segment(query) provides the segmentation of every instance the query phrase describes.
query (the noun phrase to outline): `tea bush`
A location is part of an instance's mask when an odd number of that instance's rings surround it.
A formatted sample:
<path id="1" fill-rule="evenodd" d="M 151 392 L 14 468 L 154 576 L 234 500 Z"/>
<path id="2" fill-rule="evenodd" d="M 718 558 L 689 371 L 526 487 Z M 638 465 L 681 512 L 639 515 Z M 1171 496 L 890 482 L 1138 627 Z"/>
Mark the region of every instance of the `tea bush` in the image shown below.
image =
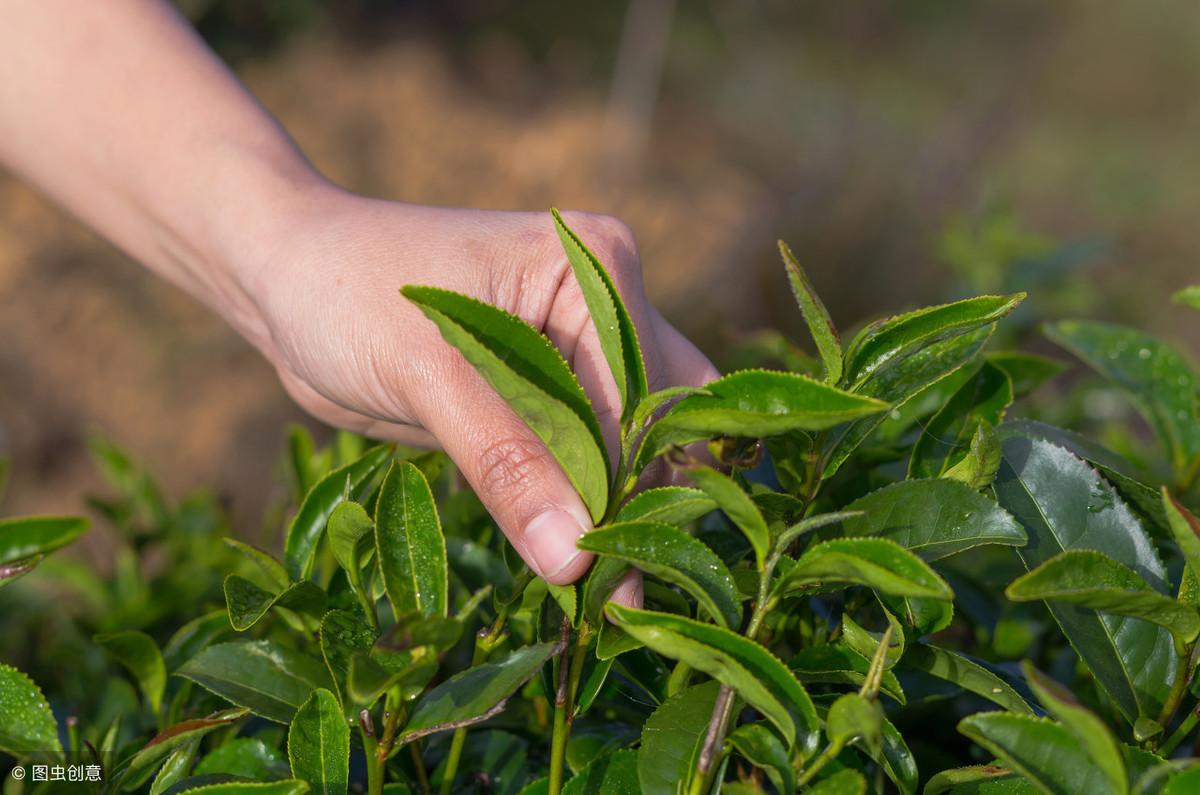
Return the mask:
<path id="1" fill-rule="evenodd" d="M 1044 332 L 1103 379 L 1077 388 L 1123 391 L 1146 424 L 1104 432 L 1130 455 L 1121 455 L 1072 430 L 1009 416 L 1010 406 L 1062 371 L 1063 363 L 1029 353 L 988 349 L 989 338 L 1024 295 L 979 296 L 871 322 L 845 344 L 793 254 L 781 245 L 785 268 L 817 356 L 790 356 L 798 371 L 738 370 L 705 387 L 649 391 L 635 329 L 603 267 L 555 213 L 554 219 L 622 397 L 620 449 L 612 461 L 590 403 L 564 360 L 540 333 L 499 309 L 444 290 L 412 285 L 402 289 L 545 443 L 598 525 L 579 542 L 597 561 L 577 586 L 550 586 L 526 568 L 443 456 L 341 436 L 322 450 L 302 431 L 293 431 L 287 457 L 296 499 L 279 558 L 230 536 L 217 503 L 201 493 L 174 505 L 138 466 L 109 444 L 94 450 L 116 496 L 93 502 L 115 537 L 114 571 L 108 577 L 53 553 L 85 532 L 85 519 L 38 517 L 0 521 L 0 596 L 6 628 L 0 672 L 0 748 L 20 766 L 88 764 L 103 772 L 96 783 L 7 779 L 5 795 L 76 791 L 285 795 L 304 793 L 801 793 L 1047 793 L 1081 795 L 1200 792 L 1200 768 L 1190 758 L 1199 719 L 1195 678 L 1200 630 L 1200 522 L 1188 509 L 1200 465 L 1196 372 L 1175 348 L 1138 330 L 1080 320 L 1049 323 Z M 607 602 L 613 587 L 633 567 L 645 572 L 643 610 Z M 643 472 L 660 460 L 693 485 L 643 488 Z M 1178 300 L 1200 305 L 1200 290 L 1186 290 Z"/>

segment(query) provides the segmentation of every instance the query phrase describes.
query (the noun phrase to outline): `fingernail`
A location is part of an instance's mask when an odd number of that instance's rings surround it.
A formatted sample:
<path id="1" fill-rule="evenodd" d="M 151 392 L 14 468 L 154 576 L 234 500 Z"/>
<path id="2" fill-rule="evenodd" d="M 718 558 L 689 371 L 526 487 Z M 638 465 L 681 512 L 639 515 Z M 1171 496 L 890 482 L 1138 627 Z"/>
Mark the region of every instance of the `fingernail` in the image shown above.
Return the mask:
<path id="1" fill-rule="evenodd" d="M 554 508 L 538 515 L 526 525 L 524 537 L 527 549 L 540 576 L 544 578 L 554 578 L 570 566 L 583 552 L 576 547 L 576 540 L 587 531 L 569 512 Z"/>

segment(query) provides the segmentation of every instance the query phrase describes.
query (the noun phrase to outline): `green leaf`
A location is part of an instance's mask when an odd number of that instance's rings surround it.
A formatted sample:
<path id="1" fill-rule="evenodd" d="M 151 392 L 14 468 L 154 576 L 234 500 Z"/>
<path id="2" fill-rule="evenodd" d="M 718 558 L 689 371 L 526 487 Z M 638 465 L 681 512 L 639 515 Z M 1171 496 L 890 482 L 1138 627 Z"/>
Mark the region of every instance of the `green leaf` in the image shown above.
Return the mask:
<path id="1" fill-rule="evenodd" d="M 1092 763 L 1103 771 L 1107 778 L 1111 791 L 1124 793 L 1127 788 L 1126 770 L 1118 743 L 1103 722 L 1094 714 L 1080 704 L 1068 690 L 1033 667 L 1029 662 L 1025 661 L 1022 665 L 1026 680 L 1046 710 L 1073 734 L 1091 758 Z"/>
<path id="2" fill-rule="evenodd" d="M 627 423 L 624 433 L 626 439 L 643 431 L 647 422 L 661 412 L 669 402 L 692 395 L 710 394 L 705 388 L 690 386 L 673 386 L 652 392 L 639 402 Z"/>
<path id="3" fill-rule="evenodd" d="M 279 723 L 289 724 L 297 709 L 306 701 L 313 690 L 320 687 L 332 689 L 328 671 L 320 660 L 266 640 L 254 641 L 234 641 L 208 647 L 181 668 L 178 674 L 199 684 L 227 701 L 248 708 L 257 715 Z"/>
<path id="4" fill-rule="evenodd" d="M 1194 765 L 1188 769 L 1170 778 L 1159 795 L 1191 795 L 1200 789 L 1200 765 Z"/>
<path id="5" fill-rule="evenodd" d="M 859 771 L 847 768 L 838 771 L 814 784 L 806 791 L 808 795 L 864 795 L 867 791 L 867 781 Z"/>
<path id="6" fill-rule="evenodd" d="M 742 613 L 739 599 L 732 575 L 719 557 L 700 541 L 670 525 L 657 522 L 636 521 L 613 524 L 592 531 L 578 540 L 577 546 L 581 549 L 632 564 L 647 573 L 678 586 L 693 596 L 716 621 L 727 628 L 735 629 L 740 626 Z"/>
<path id="7" fill-rule="evenodd" d="M 292 775 L 309 784 L 310 791 L 322 795 L 339 795 L 347 792 L 349 771 L 350 735 L 349 725 L 334 694 L 325 689 L 317 689 L 297 711 L 289 728 L 287 746 Z"/>
<path id="8" fill-rule="evenodd" d="M 277 750 L 268 746 L 258 737 L 240 737 L 231 740 L 217 747 L 198 762 L 193 772 L 195 776 L 223 774 L 258 780 L 266 780 L 286 778 L 291 773 L 288 764 Z"/>
<path id="9" fill-rule="evenodd" d="M 825 381 L 835 384 L 842 378 L 843 356 L 841 346 L 836 329 L 828 312 L 791 249 L 783 241 L 779 241 L 778 246 L 783 259 L 792 291 L 816 346 L 824 367 Z"/>
<path id="10" fill-rule="evenodd" d="M 604 439 L 591 405 L 567 363 L 545 337 L 515 316 L 473 299 L 436 288 L 408 286 L 401 291 L 439 327 L 443 337 L 463 354 L 546 446 L 582 498 L 596 522 L 604 515 L 608 494 L 609 467 Z"/>
<path id="11" fill-rule="evenodd" d="M 248 630 L 261 620 L 271 608 L 277 606 L 319 616 L 325 607 L 326 593 L 309 579 L 299 581 L 274 594 L 264 590 L 248 580 L 237 575 L 229 575 L 224 581 L 224 590 L 230 623 L 236 631 Z"/>
<path id="12" fill-rule="evenodd" d="M 307 782 L 294 779 L 272 782 L 226 782 L 192 788 L 185 790 L 190 795 L 305 795 L 310 792 Z"/>
<path id="13" fill-rule="evenodd" d="M 795 776 L 787 750 L 774 733 L 759 722 L 740 726 L 729 735 L 728 742 L 744 758 L 756 767 L 763 769 L 776 789 L 786 795 L 792 795 L 796 788 Z"/>
<path id="14" fill-rule="evenodd" d="M 965 690 L 980 696 L 1014 713 L 1034 714 L 1033 710 L 1021 695 L 1003 679 L 974 660 L 962 654 L 927 643 L 916 643 L 910 645 L 900 663 L 901 668 L 920 672 L 952 683 Z"/>
<path id="15" fill-rule="evenodd" d="M 161 795 L 185 778 L 192 764 L 199 745 L 199 738 L 196 738 L 178 747 L 169 755 L 156 775 L 150 788 L 149 795 Z"/>
<path id="16" fill-rule="evenodd" d="M 983 544 L 1022 546 L 1027 541 L 1025 531 L 1015 519 L 993 501 L 962 483 L 950 479 L 934 478 L 898 482 L 866 495 L 847 506 L 847 510 L 858 511 L 858 515 L 843 522 L 843 532 L 848 537 L 867 536 L 891 540 L 927 561 L 934 561 Z"/>
<path id="17" fill-rule="evenodd" d="M 168 641 L 162 652 L 167 671 L 172 674 L 183 664 L 210 644 L 230 634 L 232 630 L 228 617 L 227 610 L 219 610 L 208 613 L 188 622 L 178 629 Z"/>
<path id="18" fill-rule="evenodd" d="M 770 551 L 771 535 L 769 527 L 761 512 L 749 495 L 731 478 L 713 469 L 706 467 L 693 467 L 688 470 L 689 476 L 703 492 L 713 499 L 720 508 L 746 537 L 754 551 L 758 570 L 762 571 Z"/>
<path id="19" fill-rule="evenodd" d="M 318 456 L 313 438 L 306 428 L 298 424 L 291 424 L 288 429 L 288 459 L 297 501 L 302 499 L 327 471 L 329 464 L 329 455 Z"/>
<path id="20" fill-rule="evenodd" d="M 718 682 L 710 682 L 686 688 L 667 699 L 647 719 L 642 728 L 640 749 L 638 753 L 638 777 L 643 795 L 672 795 L 685 790 L 695 768 L 695 759 L 702 745 L 712 714 L 719 687 Z"/>
<path id="21" fill-rule="evenodd" d="M 39 555 L 22 560 L 5 563 L 0 563 L 0 588 L 14 582 L 30 572 L 42 561 L 44 556 Z"/>
<path id="22" fill-rule="evenodd" d="M 994 486 L 999 503 L 1023 524 L 1029 537 L 1028 545 L 1017 550 L 1026 568 L 1032 570 L 1062 551 L 1093 548 L 1136 572 L 1161 594 L 1167 589 L 1166 570 L 1136 517 L 1092 468 L 1066 450 L 1048 442 L 1021 434 L 1018 429 L 1002 430 L 1004 458 Z M 1046 603 L 1067 638 L 1100 685 L 1131 723 L 1139 716 L 1158 716 L 1176 674 L 1175 653 L 1170 632 L 1142 620 L 1057 602 Z"/>
<path id="23" fill-rule="evenodd" d="M 157 715 L 161 709 L 163 695 L 166 685 L 166 671 L 162 655 L 155 641 L 144 633 L 136 631 L 124 631 L 98 635 L 93 639 L 134 676 L 153 714 Z"/>
<path id="24" fill-rule="evenodd" d="M 1181 476 L 1192 472 L 1200 455 L 1200 424 L 1197 413 L 1197 393 L 1200 383 L 1189 363 L 1175 348 L 1156 338 L 1137 330 L 1121 326 L 1094 322 L 1063 321 L 1045 326 L 1045 333 L 1050 339 L 1073 353 L 1103 376 L 1125 390 L 1165 447 L 1175 472 Z"/>
<path id="25" fill-rule="evenodd" d="M 1002 453 L 998 435 L 993 427 L 985 421 L 980 421 L 977 426 L 966 453 L 961 460 L 943 473 L 942 477 L 962 482 L 976 490 L 988 487 L 993 481 L 998 470 Z"/>
<path id="26" fill-rule="evenodd" d="M 1102 770 L 1093 764 L 1087 753 L 1073 734 L 1063 727 L 1046 719 L 1000 712 L 973 714 L 959 723 L 959 731 L 984 748 L 1000 757 L 1005 764 L 1033 781 L 1045 792 L 1054 795 L 1119 795 L 1120 791 L 1113 788 Z"/>
<path id="27" fill-rule="evenodd" d="M 774 545 L 777 550 L 783 550 L 789 547 L 796 539 L 829 525 L 843 522 L 862 516 L 860 511 L 841 511 L 810 516 L 781 531 L 774 541 Z"/>
<path id="28" fill-rule="evenodd" d="M 80 536 L 90 526 L 86 518 L 41 516 L 15 518 L 0 520 L 0 564 L 24 560 L 49 553 L 67 545 Z"/>
<path id="29" fill-rule="evenodd" d="M 903 795 L 914 795 L 917 790 L 919 775 L 915 759 L 899 730 L 885 717 L 882 720 L 882 731 L 881 746 L 878 753 L 871 753 L 870 749 L 864 749 L 882 768 Z"/>
<path id="30" fill-rule="evenodd" d="M 620 581 L 630 569 L 629 564 L 615 557 L 604 557 L 595 561 L 585 580 L 583 590 L 584 614 L 595 627 L 605 623 L 603 616 L 604 606 Z"/>
<path id="31" fill-rule="evenodd" d="M 880 538 L 844 538 L 820 543 L 810 547 L 792 567 L 780 577 L 775 586 L 776 596 L 784 596 L 810 587 L 833 583 L 842 583 L 866 586 L 882 594 L 943 600 L 952 600 L 953 593 L 948 584 L 918 557 L 892 541 Z"/>
<path id="32" fill-rule="evenodd" d="M 1167 525 L 1188 567 L 1196 577 L 1200 577 L 1200 520 L 1169 493 L 1168 489 L 1164 486 L 1161 491 L 1163 508 L 1168 521 Z"/>
<path id="33" fill-rule="evenodd" d="M 1058 360 L 1043 356 L 1019 351 L 994 351 L 986 354 L 986 362 L 1003 370 L 1011 380 L 1014 399 L 1019 399 L 1032 393 L 1042 384 L 1052 379 L 1067 369 L 1068 365 Z"/>
<path id="34" fill-rule="evenodd" d="M 255 564 L 277 590 L 282 590 L 288 587 L 290 580 L 286 570 L 273 556 L 253 545 L 231 537 L 227 537 L 222 540 L 230 547 L 240 553 Z"/>
<path id="35" fill-rule="evenodd" d="M 1041 791 L 1026 779 L 1017 776 L 1009 769 L 996 765 L 982 765 L 948 769 L 937 774 L 929 780 L 922 795 L 941 795 L 946 792 L 955 795 L 1035 795 Z"/>
<path id="36" fill-rule="evenodd" d="M 355 654 L 369 652 L 377 638 L 377 634 L 358 613 L 347 610 L 331 610 L 322 619 L 319 632 L 321 652 L 333 681 L 340 686 L 347 681 L 351 660 Z"/>
<path id="37" fill-rule="evenodd" d="M 248 710 L 239 708 L 226 710 L 215 713 L 209 717 L 184 721 L 168 728 L 153 738 L 132 756 L 126 765 L 125 774 L 131 775 L 151 769 L 180 747 L 191 743 L 218 729 L 227 727 L 243 719 L 249 714 Z"/>
<path id="38" fill-rule="evenodd" d="M 351 583 L 357 587 L 360 582 L 364 558 L 368 555 L 374 542 L 374 525 L 365 508 L 357 502 L 343 500 L 330 515 L 327 526 L 330 548 L 335 560 L 347 574 Z"/>
<path id="39" fill-rule="evenodd" d="M 620 750 L 611 754 L 603 756 L 593 761 L 563 787 L 562 795 L 641 795 L 638 777 L 638 753 L 632 750 Z"/>
<path id="40" fill-rule="evenodd" d="M 373 655 L 358 653 L 351 657 L 346 682 L 346 689 L 350 705 L 359 706 L 372 704 L 384 693 L 394 688 L 399 688 L 404 699 L 409 700 L 420 694 L 437 671 L 438 661 L 436 649 L 430 646 L 419 646 L 399 652 L 382 653 L 377 649 Z"/>
<path id="41" fill-rule="evenodd" d="M 535 675 L 557 650 L 556 644 L 545 643 L 523 647 L 494 662 L 485 663 L 457 674 L 426 693 L 416 702 L 409 720 L 400 736 L 400 741 L 405 742 L 437 732 L 454 729 L 477 723 L 502 711 L 508 698 L 527 681 Z"/>
<path id="42" fill-rule="evenodd" d="M 628 420 L 635 407 L 648 393 L 647 378 L 636 329 L 615 286 L 604 267 L 576 234 L 565 223 L 557 210 L 551 209 L 556 229 L 580 287 L 599 338 L 601 348 L 622 398 L 622 422 Z"/>
<path id="43" fill-rule="evenodd" d="M 870 667 L 870 659 L 842 644 L 825 644 L 806 647 L 798 652 L 787 664 L 802 683 L 849 685 L 856 688 L 863 686 Z M 906 700 L 901 686 L 894 673 L 885 670 L 881 682 L 881 691 L 903 706 Z"/>
<path id="44" fill-rule="evenodd" d="M 887 406 L 871 398 L 852 394 L 798 374 L 759 370 L 746 370 L 729 374 L 705 386 L 706 393 L 690 396 L 675 404 L 648 432 L 638 454 L 639 468 L 671 447 L 717 436 L 731 436 L 761 438 L 799 430 L 823 430 L 854 419 L 883 412 Z"/>
<path id="45" fill-rule="evenodd" d="M 853 741 L 862 742 L 866 747 L 877 751 L 882 741 L 882 712 L 878 703 L 870 700 L 856 693 L 841 695 L 831 706 L 826 717 L 825 733 L 833 747 L 841 748 Z"/>
<path id="46" fill-rule="evenodd" d="M 675 615 L 632 609 L 609 602 L 606 613 L 618 626 L 658 653 L 683 662 L 695 669 L 706 673 L 737 691 L 743 698 L 776 726 L 790 746 L 798 741 L 807 752 L 815 743 L 818 723 L 814 706 L 806 691 L 784 664 L 767 650 L 747 638 L 725 629 Z"/>
<path id="47" fill-rule="evenodd" d="M 872 632 L 857 623 L 848 612 L 843 612 L 841 622 L 843 639 L 846 645 L 869 661 L 875 657 L 884 638 L 884 632 Z M 893 668 L 905 652 L 906 640 L 901 623 L 888 611 L 884 610 L 889 626 L 888 643 L 884 653 L 883 666 L 886 670 Z"/>
<path id="48" fill-rule="evenodd" d="M 616 518 L 617 522 L 624 522 L 637 520 L 659 522 L 680 526 L 684 526 L 716 509 L 718 504 L 701 490 L 683 487 L 660 487 L 646 490 L 633 497 L 620 510 Z"/>
<path id="49" fill-rule="evenodd" d="M 1010 600 L 1018 602 L 1041 600 L 1063 602 L 1111 614 L 1135 617 L 1164 627 L 1174 635 L 1179 648 L 1183 648 L 1200 634 L 1200 615 L 1195 608 L 1156 592 L 1135 572 L 1102 553 L 1085 549 L 1075 549 L 1059 553 L 1011 583 L 1004 593 Z"/>
<path id="50" fill-rule="evenodd" d="M 63 752 L 58 736 L 56 720 L 42 692 L 30 678 L 13 667 L 0 663 L 0 746 L 0 750 L 19 759 L 36 754 L 51 754 L 56 758 L 61 758 Z"/>
<path id="51" fill-rule="evenodd" d="M 410 612 L 418 612 L 425 616 L 446 616 L 448 609 L 448 566 L 444 540 L 433 496 L 428 483 L 418 468 L 408 462 L 399 462 L 390 469 L 382 484 L 376 509 L 375 536 L 379 565 L 387 595 L 397 618 Z"/>
<path id="52" fill-rule="evenodd" d="M 308 492 L 288 529 L 285 545 L 285 561 L 289 575 L 294 579 L 306 579 L 311 575 L 316 551 L 330 515 L 337 506 L 346 499 L 355 499 L 371 482 L 392 456 L 393 449 L 389 446 L 378 446 L 370 450 L 357 460 L 330 473 Z"/>
<path id="53" fill-rule="evenodd" d="M 1196 309 L 1200 309 L 1200 285 L 1191 285 L 1180 289 L 1171 295 L 1171 300 L 1177 303 Z"/>
<path id="54" fill-rule="evenodd" d="M 858 390 L 870 379 L 877 379 L 918 353 L 937 343 L 993 323 L 1010 313 L 1025 297 L 1024 292 L 1007 296 L 981 296 L 939 306 L 929 307 L 893 317 L 864 329 L 851 343 L 846 353 L 847 364 L 843 382 Z"/>
<path id="55" fill-rule="evenodd" d="M 922 432 L 913 448 L 908 471 L 908 478 L 932 478 L 941 476 L 964 458 L 969 443 L 980 424 L 998 425 L 1014 398 L 1012 384 L 1006 373 L 997 367 L 985 362 L 924 425 Z"/>

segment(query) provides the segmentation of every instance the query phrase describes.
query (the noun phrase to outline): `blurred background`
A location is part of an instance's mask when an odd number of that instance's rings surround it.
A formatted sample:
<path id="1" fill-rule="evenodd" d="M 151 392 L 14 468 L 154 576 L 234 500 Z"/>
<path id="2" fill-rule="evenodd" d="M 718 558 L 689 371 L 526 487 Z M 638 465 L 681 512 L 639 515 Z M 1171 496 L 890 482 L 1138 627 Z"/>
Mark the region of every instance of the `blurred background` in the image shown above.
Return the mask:
<path id="1" fill-rule="evenodd" d="M 775 239 L 789 240 L 844 330 L 884 313 L 979 292 L 1026 289 L 1034 296 L 1014 320 L 1011 342 L 1047 352 L 1033 325 L 1041 317 L 1086 316 L 1139 324 L 1184 344 L 1200 345 L 1200 321 L 1167 301 L 1171 290 L 1200 279 L 1200 105 L 1200 6 L 1188 0 L 1096 4 L 1077 0 L 866 0 L 844 3 L 791 0 L 643 0 L 567 3 L 546 0 L 181 0 L 180 6 L 327 175 L 358 192 L 413 202 L 509 209 L 577 208 L 620 215 L 638 234 L 649 291 L 668 316 L 725 367 L 738 364 L 749 348 L 778 349 L 781 340 L 757 333 L 772 327 L 806 345 L 776 254 Z M 276 469 L 288 422 L 305 421 L 252 349 L 194 301 L 153 277 L 12 178 L 0 173 L 0 452 L 13 458 L 13 483 L 3 513 L 76 511 L 98 481 L 87 455 L 87 439 L 97 433 L 120 442 L 176 493 L 208 483 L 232 511 L 238 530 L 251 536 L 284 485 Z"/>

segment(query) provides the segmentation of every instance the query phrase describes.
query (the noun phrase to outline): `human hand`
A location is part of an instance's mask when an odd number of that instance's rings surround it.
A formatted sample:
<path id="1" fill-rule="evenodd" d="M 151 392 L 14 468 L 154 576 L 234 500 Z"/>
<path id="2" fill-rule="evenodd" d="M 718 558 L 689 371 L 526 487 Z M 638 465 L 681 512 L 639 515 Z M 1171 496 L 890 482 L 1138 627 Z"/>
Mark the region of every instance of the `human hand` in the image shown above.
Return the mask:
<path id="1" fill-rule="evenodd" d="M 619 395 L 600 348 L 598 336 L 548 213 L 516 213 L 430 208 L 367 199 L 324 188 L 319 199 L 305 202 L 265 261 L 242 267 L 242 281 L 261 314 L 260 347 L 275 366 L 286 389 L 304 409 L 327 423 L 373 437 L 445 448 L 520 554 L 538 574 L 557 584 L 571 583 L 587 570 L 592 556 L 575 548 L 576 539 L 593 526 L 585 507 L 547 449 L 461 355 L 443 341 L 434 324 L 398 293 L 407 284 L 431 285 L 460 292 L 505 309 L 546 333 L 571 365 L 594 404 L 613 458 L 618 448 Z M 718 376 L 711 363 L 651 306 L 644 293 L 636 247 L 629 228 L 610 216 L 567 213 L 564 218 L 607 267 L 639 331 L 651 390 L 671 385 L 701 385 Z M 640 602 L 640 579 L 631 576 L 618 588 L 617 601 Z"/>

